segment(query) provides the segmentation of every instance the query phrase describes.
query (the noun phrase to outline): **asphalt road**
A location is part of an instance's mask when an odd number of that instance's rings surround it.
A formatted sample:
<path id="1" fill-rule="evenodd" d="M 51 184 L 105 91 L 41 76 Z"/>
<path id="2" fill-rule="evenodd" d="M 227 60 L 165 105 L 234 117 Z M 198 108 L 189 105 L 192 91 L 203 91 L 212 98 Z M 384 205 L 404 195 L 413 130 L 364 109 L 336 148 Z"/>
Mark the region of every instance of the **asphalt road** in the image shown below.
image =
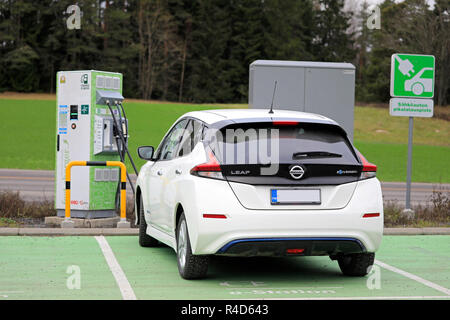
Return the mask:
<path id="1" fill-rule="evenodd" d="M 30 170 L 8 169 L 0 169 L 0 191 L 6 190 L 15 191 L 19 191 L 22 197 L 27 201 L 40 201 L 45 200 L 54 201 L 54 194 L 55 190 L 54 179 L 54 171 L 42 170 Z M 131 197 L 132 195 L 132 190 L 127 182 L 127 195 Z M 136 180 L 135 175 L 129 174 L 134 184 Z"/>
<path id="2" fill-rule="evenodd" d="M 19 191 L 26 201 L 31 201 L 48 200 L 53 202 L 54 196 L 54 171 L 36 170 L 0 169 L 0 191 L 4 190 Z M 450 192 L 450 184 L 413 183 L 412 187 L 411 200 L 413 206 L 418 204 L 427 205 L 434 190 L 440 190 L 449 194 Z M 401 205 L 405 203 L 406 187 L 406 183 L 396 182 L 382 182 L 382 187 L 383 197 L 385 201 L 396 201 Z M 127 183 L 127 196 L 132 197 L 132 191 Z M 133 182 L 136 180 L 136 175 L 130 175 Z"/>

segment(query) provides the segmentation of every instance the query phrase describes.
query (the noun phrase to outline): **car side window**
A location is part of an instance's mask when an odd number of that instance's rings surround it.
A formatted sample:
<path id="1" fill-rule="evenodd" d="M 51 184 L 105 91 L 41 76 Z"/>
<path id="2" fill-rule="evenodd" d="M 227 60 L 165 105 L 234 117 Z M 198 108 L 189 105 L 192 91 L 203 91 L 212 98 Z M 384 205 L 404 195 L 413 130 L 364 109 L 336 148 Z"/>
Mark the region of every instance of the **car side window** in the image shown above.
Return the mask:
<path id="1" fill-rule="evenodd" d="M 204 127 L 203 123 L 199 121 L 194 121 L 194 125 L 193 142 L 193 147 L 197 146 L 196 145 L 202 138 Z"/>
<path id="2" fill-rule="evenodd" d="M 188 124 L 181 140 L 180 147 L 178 150 L 177 156 L 181 156 L 189 154 L 191 151 L 191 144 L 193 129 L 193 121 L 191 120 L 190 119 Z"/>
<path id="3" fill-rule="evenodd" d="M 180 145 L 180 149 L 178 151 L 178 156 L 183 156 L 189 154 L 193 149 L 197 143 L 200 139 L 202 131 L 203 125 L 202 123 L 196 120 L 190 120 L 188 125 L 187 126 Z"/>
<path id="4" fill-rule="evenodd" d="M 175 157 L 175 153 L 185 130 L 186 125 L 188 121 L 187 119 L 183 119 L 174 126 L 171 131 L 167 136 L 163 143 L 157 156 L 158 160 L 170 160 Z"/>

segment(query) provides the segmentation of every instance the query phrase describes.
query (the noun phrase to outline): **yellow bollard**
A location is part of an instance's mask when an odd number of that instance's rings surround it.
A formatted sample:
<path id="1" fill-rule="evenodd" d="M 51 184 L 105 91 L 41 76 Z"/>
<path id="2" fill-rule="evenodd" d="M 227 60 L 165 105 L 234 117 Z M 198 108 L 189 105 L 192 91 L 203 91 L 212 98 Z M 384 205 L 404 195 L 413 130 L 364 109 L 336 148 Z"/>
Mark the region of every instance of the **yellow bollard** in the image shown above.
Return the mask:
<path id="1" fill-rule="evenodd" d="M 118 223 L 118 227 L 129 227 L 129 223 L 126 222 L 126 166 L 122 162 L 118 161 L 70 161 L 66 167 L 66 177 L 65 181 L 66 185 L 65 192 L 65 219 L 67 223 L 65 227 L 73 227 L 73 223 L 74 222 L 70 223 L 70 200 L 71 178 L 71 168 L 74 166 L 113 166 L 120 167 L 121 171 L 121 183 L 120 206 L 120 222 Z"/>

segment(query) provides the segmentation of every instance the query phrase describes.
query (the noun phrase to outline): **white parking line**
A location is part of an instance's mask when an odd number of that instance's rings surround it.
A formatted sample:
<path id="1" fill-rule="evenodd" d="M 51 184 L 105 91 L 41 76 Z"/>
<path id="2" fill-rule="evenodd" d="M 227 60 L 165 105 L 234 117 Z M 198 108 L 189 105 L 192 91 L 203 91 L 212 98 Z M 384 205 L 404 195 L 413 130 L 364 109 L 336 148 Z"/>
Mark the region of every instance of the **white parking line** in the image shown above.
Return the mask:
<path id="1" fill-rule="evenodd" d="M 416 281 L 424 285 L 439 291 L 445 294 L 450 296 L 450 290 L 446 288 L 432 282 L 424 279 L 420 277 L 397 268 L 389 265 L 385 263 L 378 260 L 375 260 L 375 264 L 379 265 L 379 266 L 391 271 L 399 274 Z"/>
<path id="2" fill-rule="evenodd" d="M 106 239 L 104 236 L 95 236 L 95 238 L 99 244 L 108 265 L 118 285 L 124 300 L 135 300 L 137 299 L 134 292 L 123 271 L 115 257 L 113 252 Z"/>
<path id="3" fill-rule="evenodd" d="M 238 287 L 234 288 L 224 288 L 227 290 L 270 290 L 274 291 L 281 290 L 301 290 L 308 289 L 306 290 L 328 289 L 341 289 L 344 287 L 281 287 L 283 288 L 277 287 L 272 287 L 268 288 L 258 287 L 245 288 L 241 287 Z"/>
<path id="4" fill-rule="evenodd" d="M 316 297 L 294 298 L 262 298 L 240 299 L 233 299 L 236 300 L 401 300 L 410 299 L 414 300 L 429 299 L 450 299 L 450 296 L 368 296 L 366 297 Z"/>

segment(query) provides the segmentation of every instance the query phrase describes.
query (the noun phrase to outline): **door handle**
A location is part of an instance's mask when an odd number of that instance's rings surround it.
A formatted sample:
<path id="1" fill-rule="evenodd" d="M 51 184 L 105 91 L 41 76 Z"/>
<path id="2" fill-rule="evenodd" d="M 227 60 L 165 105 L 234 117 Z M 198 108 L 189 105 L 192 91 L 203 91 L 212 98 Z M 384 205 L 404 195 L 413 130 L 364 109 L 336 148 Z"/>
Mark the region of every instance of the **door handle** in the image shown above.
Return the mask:
<path id="1" fill-rule="evenodd" d="M 157 173 L 157 175 L 162 176 L 163 174 L 162 170 L 158 170 Z"/>
<path id="2" fill-rule="evenodd" d="M 175 172 L 175 174 L 179 175 L 183 173 L 182 172 L 180 169 L 176 169 Z"/>

